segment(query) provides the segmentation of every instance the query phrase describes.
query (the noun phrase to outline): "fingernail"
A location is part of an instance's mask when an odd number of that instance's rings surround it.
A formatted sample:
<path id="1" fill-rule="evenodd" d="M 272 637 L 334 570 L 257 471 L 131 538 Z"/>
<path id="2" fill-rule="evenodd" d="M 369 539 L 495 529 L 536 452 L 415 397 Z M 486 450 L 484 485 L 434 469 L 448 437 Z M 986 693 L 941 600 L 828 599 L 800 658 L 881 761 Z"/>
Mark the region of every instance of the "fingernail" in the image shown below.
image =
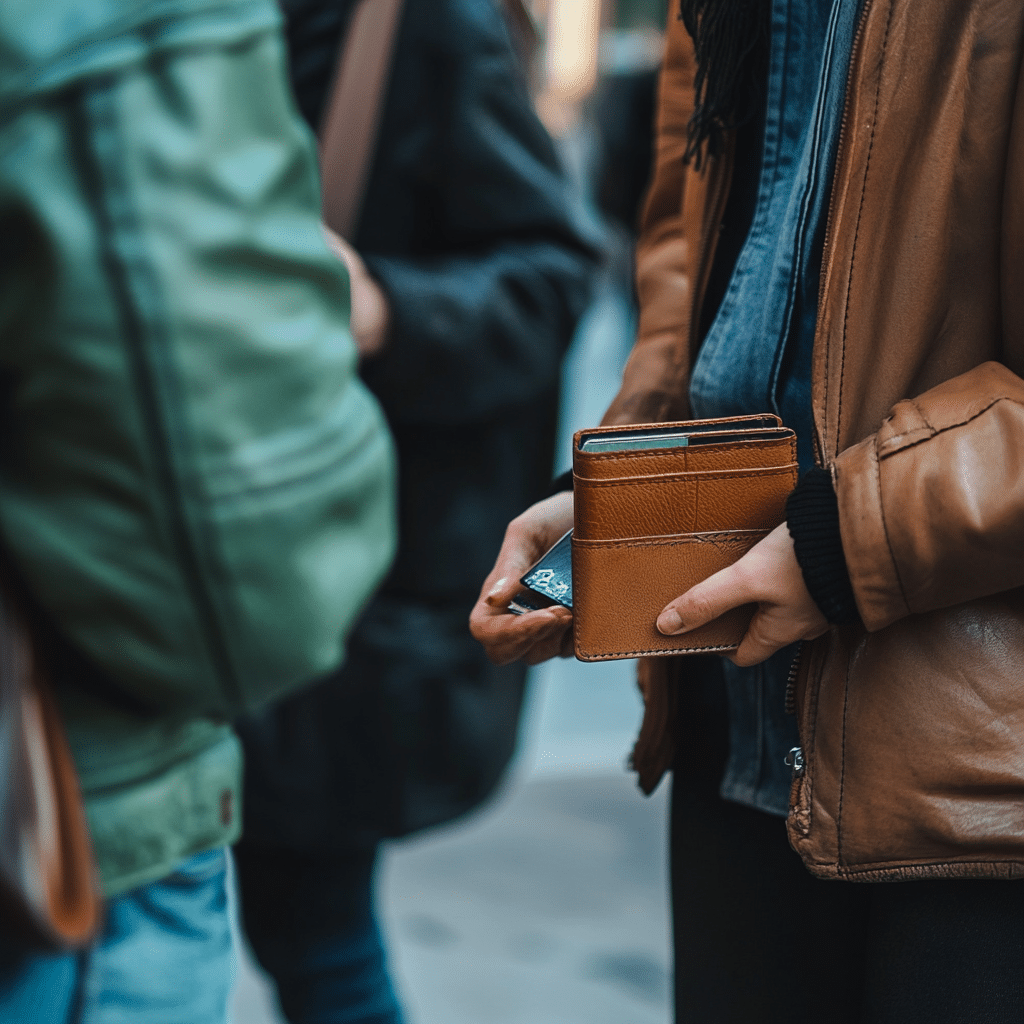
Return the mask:
<path id="1" fill-rule="evenodd" d="M 507 582 L 507 578 L 503 577 L 496 582 L 486 597 L 489 599 L 493 598 L 503 590 Z"/>
<path id="2" fill-rule="evenodd" d="M 683 631 L 683 622 L 675 609 L 670 608 L 663 611 L 657 619 L 656 626 L 661 633 L 668 635 L 672 635 Z"/>

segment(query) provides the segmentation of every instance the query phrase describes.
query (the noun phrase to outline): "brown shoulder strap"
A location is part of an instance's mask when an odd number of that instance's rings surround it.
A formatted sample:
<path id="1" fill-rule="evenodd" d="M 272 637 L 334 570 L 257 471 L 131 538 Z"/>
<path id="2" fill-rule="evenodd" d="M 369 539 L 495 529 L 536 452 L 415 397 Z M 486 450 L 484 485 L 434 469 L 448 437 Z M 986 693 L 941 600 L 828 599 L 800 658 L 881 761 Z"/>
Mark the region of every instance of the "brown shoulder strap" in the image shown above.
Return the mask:
<path id="1" fill-rule="evenodd" d="M 62 724 L 43 670 L 39 632 L 17 606 L 8 584 L 0 587 L 0 822 L 0 915 L 4 937 L 28 949 L 70 949 L 86 946 L 100 925 L 101 905 L 97 875 L 79 782 Z"/>
<path id="2" fill-rule="evenodd" d="M 501 7 L 507 23 L 513 46 L 525 70 L 529 73 L 532 69 L 532 63 L 540 38 L 536 23 L 524 0 L 502 0 Z"/>
<path id="3" fill-rule="evenodd" d="M 351 240 L 355 231 L 373 155 L 403 0 L 358 0 L 341 48 L 331 95 L 319 132 L 324 223 L 342 237 Z"/>

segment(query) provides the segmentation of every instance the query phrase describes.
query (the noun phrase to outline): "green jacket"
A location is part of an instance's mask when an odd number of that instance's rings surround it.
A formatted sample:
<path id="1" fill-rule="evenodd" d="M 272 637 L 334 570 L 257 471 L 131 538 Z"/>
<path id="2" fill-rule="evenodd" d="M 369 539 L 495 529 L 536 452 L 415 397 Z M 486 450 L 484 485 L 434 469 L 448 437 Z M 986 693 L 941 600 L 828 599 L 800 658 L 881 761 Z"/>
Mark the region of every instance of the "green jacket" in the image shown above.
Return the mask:
<path id="1" fill-rule="evenodd" d="M 344 633 L 386 568 L 394 545 L 392 452 L 379 409 L 355 376 L 356 357 L 348 331 L 348 281 L 320 235 L 315 144 L 294 109 L 286 84 L 277 8 L 270 0 L 3 0 L 0 20 L 0 531 L 29 592 L 81 659 L 55 681 L 80 774 L 105 889 L 112 894 L 164 875 L 182 858 L 238 836 L 240 754 L 229 719 L 330 670 L 341 659 Z"/>

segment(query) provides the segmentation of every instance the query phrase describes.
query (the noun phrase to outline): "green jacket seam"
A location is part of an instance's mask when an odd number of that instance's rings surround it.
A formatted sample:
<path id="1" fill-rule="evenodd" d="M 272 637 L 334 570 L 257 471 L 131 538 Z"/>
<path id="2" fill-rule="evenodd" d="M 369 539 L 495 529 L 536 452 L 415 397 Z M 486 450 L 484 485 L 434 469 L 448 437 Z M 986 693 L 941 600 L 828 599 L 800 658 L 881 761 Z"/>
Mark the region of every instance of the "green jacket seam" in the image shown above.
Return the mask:
<path id="1" fill-rule="evenodd" d="M 91 72 L 85 66 L 80 74 L 61 72 L 60 65 L 68 63 L 73 55 L 81 61 L 83 50 L 90 46 L 109 47 L 111 41 L 141 30 L 153 30 L 154 23 L 177 21 L 181 18 L 180 3 L 169 0 L 144 12 L 114 20 L 82 38 L 77 38 L 46 58 L 42 64 L 24 72 L 0 92 L 0 112 L 36 93 L 64 88 L 91 74 L 106 78 L 118 71 L 104 67 Z M 233 12 L 244 11 L 250 16 L 251 24 L 235 31 L 239 41 L 277 30 L 281 23 L 280 14 L 274 13 L 260 19 L 244 0 L 230 0 L 230 2 L 211 3 L 204 10 L 187 12 L 192 22 L 230 16 Z M 146 56 L 173 46 L 202 45 L 200 40 L 177 39 L 151 40 L 146 48 Z M 129 68 L 140 60 L 126 60 L 122 65 Z"/>
<path id="2" fill-rule="evenodd" d="M 119 242 L 124 231 L 134 228 L 135 238 L 143 237 L 137 226 L 138 211 L 132 208 L 130 189 L 124 180 L 118 194 L 126 197 L 120 213 L 111 207 L 108 177 L 124 179 L 124 164 L 118 158 L 116 110 L 109 83 L 81 91 L 78 104 L 84 124 L 91 124 L 92 132 L 82 132 L 82 138 L 95 140 L 86 146 L 90 172 L 95 176 L 98 216 L 103 229 L 101 242 L 104 260 L 122 325 L 149 451 L 165 501 L 166 514 L 161 517 L 179 561 L 181 576 L 196 607 L 196 617 L 210 658 L 229 705 L 241 707 L 241 691 L 223 633 L 222 623 L 203 568 L 197 526 L 189 512 L 174 454 L 174 437 L 182 441 L 183 425 L 174 421 L 169 395 L 160 393 L 173 386 L 171 366 L 165 364 L 162 376 L 151 340 L 156 317 L 147 316 L 139 288 L 149 291 L 153 305 L 161 304 L 159 282 L 148 263 L 126 256 Z M 166 387 L 160 387 L 161 376 Z"/>

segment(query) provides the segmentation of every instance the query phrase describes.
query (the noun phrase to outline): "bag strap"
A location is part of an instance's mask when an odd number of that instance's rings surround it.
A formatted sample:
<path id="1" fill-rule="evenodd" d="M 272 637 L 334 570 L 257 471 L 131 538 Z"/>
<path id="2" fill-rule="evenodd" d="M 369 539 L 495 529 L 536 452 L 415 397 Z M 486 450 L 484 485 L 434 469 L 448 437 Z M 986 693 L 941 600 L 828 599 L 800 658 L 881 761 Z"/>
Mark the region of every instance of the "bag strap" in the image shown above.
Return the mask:
<path id="1" fill-rule="evenodd" d="M 533 16 L 523 0 L 502 0 L 500 6 L 504 15 L 514 49 L 528 78 L 532 78 L 534 57 L 541 38 Z"/>
<path id="2" fill-rule="evenodd" d="M 41 646 L 37 629 L 25 617 L 7 586 L 0 585 L 0 820 L 4 824 L 0 841 L 0 939 L 25 950 L 65 950 L 85 946 L 95 935 L 100 925 L 101 907 L 96 870 L 80 787 L 74 763 L 38 652 Z"/>
<path id="3" fill-rule="evenodd" d="M 341 236 L 351 242 L 357 225 L 375 146 L 403 0 L 358 0 L 341 48 L 331 94 L 319 132 L 323 214 L 324 223 Z"/>

